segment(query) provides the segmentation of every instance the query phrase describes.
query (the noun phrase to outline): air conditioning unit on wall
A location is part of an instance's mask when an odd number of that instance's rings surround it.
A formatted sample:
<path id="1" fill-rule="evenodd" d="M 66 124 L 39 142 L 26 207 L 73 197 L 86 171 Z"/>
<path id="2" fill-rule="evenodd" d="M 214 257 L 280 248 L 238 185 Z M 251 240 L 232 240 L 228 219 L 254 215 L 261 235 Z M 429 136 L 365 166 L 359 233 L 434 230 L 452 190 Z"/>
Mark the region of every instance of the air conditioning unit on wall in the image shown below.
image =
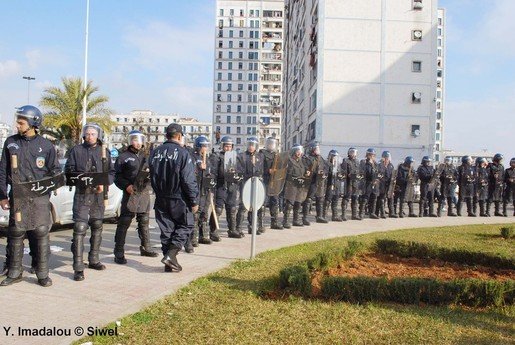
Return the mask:
<path id="1" fill-rule="evenodd" d="M 422 0 L 413 0 L 413 9 L 416 10 L 421 10 L 423 9 L 423 5 Z"/>

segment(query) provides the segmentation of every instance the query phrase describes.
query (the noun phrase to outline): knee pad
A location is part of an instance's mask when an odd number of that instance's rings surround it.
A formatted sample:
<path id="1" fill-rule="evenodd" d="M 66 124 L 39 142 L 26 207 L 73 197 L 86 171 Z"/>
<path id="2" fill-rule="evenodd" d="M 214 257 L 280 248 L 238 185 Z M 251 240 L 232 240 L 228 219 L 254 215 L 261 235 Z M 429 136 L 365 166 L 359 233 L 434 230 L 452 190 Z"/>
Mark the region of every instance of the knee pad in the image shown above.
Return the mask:
<path id="1" fill-rule="evenodd" d="M 89 224 L 90 226 L 92 231 L 97 231 L 102 229 L 103 224 L 103 220 L 99 219 L 93 219 L 95 220 L 90 220 Z"/>
<path id="2" fill-rule="evenodd" d="M 85 235 L 87 230 L 88 226 L 86 223 L 82 222 L 77 222 L 76 224 L 75 222 L 74 228 L 73 230 L 74 234 Z"/>

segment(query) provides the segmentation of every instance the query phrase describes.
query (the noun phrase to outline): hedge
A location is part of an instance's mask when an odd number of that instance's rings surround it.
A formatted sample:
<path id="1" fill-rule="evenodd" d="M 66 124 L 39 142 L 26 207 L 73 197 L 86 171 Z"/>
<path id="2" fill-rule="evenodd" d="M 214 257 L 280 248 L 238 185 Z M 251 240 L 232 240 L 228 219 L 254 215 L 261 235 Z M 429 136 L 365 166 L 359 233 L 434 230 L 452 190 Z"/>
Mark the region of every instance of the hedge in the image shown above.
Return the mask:
<path id="1" fill-rule="evenodd" d="M 510 269 L 515 269 L 515 258 L 505 258 L 491 254 L 471 251 L 464 249 L 458 249 L 442 248 L 431 244 L 393 240 L 389 239 L 379 239 L 375 241 L 375 251 L 384 254 L 393 254 L 405 258 L 414 257 L 422 259 L 439 259 L 445 261 L 469 265 L 469 266 L 480 265 L 488 267 Z"/>

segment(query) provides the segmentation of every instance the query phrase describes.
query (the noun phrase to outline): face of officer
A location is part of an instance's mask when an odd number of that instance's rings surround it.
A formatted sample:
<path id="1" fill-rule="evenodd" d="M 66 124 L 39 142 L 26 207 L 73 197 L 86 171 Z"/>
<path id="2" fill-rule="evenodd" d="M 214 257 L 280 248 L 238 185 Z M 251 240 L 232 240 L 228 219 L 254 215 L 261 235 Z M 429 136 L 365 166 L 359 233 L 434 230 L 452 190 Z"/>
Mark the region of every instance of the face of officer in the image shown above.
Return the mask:
<path id="1" fill-rule="evenodd" d="M 207 154 L 209 149 L 208 146 L 201 146 L 199 150 L 199 153 L 203 154 Z"/>
<path id="2" fill-rule="evenodd" d="M 21 117 L 18 117 L 16 121 L 16 126 L 17 130 L 20 135 L 26 135 L 31 129 L 31 127 L 29 125 L 27 120 Z"/>
<path id="3" fill-rule="evenodd" d="M 142 143 L 140 139 L 141 138 L 136 137 L 131 139 L 131 146 L 135 148 L 133 149 L 139 150 L 143 147 Z"/>
<path id="4" fill-rule="evenodd" d="M 302 153 L 303 154 L 301 150 L 296 150 L 295 155 L 294 153 L 294 157 L 298 159 L 302 157 Z"/>
<path id="5" fill-rule="evenodd" d="M 94 128 L 88 127 L 90 128 L 87 128 L 84 135 L 84 139 L 86 143 L 90 145 L 94 145 L 97 143 L 98 139 L 98 132 Z"/>
<path id="6" fill-rule="evenodd" d="M 511 168 L 515 168 L 515 161 L 510 161 L 510 166 Z"/>
<path id="7" fill-rule="evenodd" d="M 226 152 L 232 151 L 233 147 L 231 144 L 224 144 L 223 147 L 223 151 Z"/>
<path id="8" fill-rule="evenodd" d="M 256 151 L 256 145 L 253 143 L 249 143 L 247 146 L 247 151 L 252 154 L 253 153 Z"/>

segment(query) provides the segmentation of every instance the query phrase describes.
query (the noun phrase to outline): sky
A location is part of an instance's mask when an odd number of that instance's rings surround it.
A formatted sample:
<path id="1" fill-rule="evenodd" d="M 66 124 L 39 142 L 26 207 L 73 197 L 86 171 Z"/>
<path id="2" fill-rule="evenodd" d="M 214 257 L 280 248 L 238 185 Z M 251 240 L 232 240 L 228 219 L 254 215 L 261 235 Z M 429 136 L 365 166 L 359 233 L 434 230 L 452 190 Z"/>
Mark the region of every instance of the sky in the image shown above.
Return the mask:
<path id="1" fill-rule="evenodd" d="M 215 0 L 90 0 L 89 60 L 88 79 L 100 88 L 100 93 L 110 97 L 109 107 L 119 113 L 127 113 L 135 109 L 148 109 L 163 114 L 177 113 L 211 122 L 212 103 L 215 8 Z M 466 152 L 476 152 L 486 149 L 492 152 L 503 152 L 509 158 L 515 155 L 515 19 L 515 0 L 439 0 L 439 6 L 447 9 L 447 43 L 445 123 L 445 148 Z M 0 0 L 0 121 L 11 123 L 15 107 L 27 103 L 27 82 L 22 76 L 36 77 L 31 83 L 30 102 L 37 103 L 44 88 L 59 85 L 62 77 L 71 76 L 84 78 L 84 39 L 86 10 L 86 0 Z"/>

